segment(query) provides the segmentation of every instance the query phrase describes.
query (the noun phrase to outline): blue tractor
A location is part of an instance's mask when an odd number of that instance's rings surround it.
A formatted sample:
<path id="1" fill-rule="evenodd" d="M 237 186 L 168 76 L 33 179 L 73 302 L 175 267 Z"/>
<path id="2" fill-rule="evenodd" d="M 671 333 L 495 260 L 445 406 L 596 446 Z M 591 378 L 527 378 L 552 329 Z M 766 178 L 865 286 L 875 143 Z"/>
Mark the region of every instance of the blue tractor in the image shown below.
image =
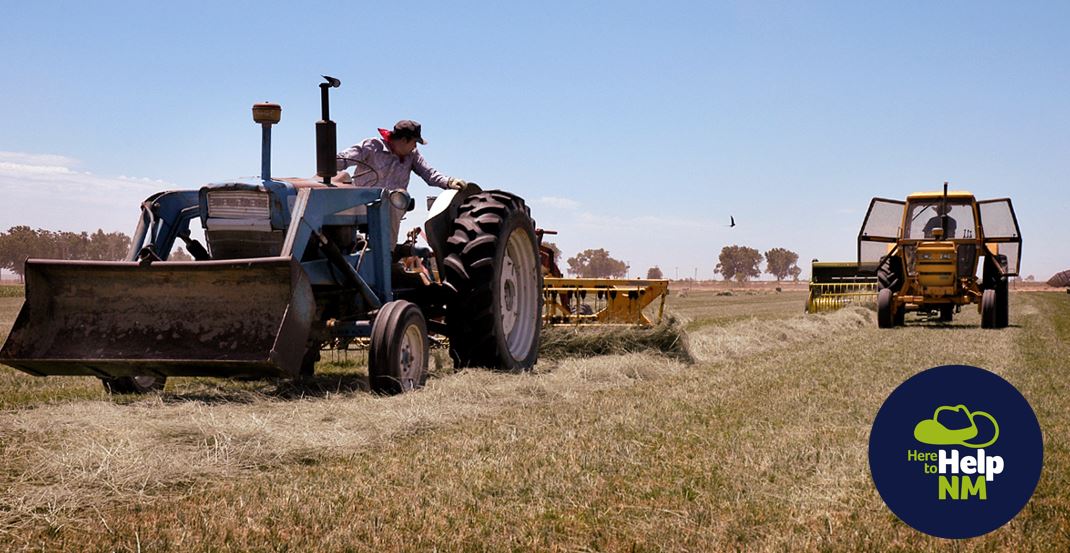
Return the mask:
<path id="1" fill-rule="evenodd" d="M 433 203 L 423 229 L 430 249 L 415 246 L 415 230 L 403 244 L 392 244 L 390 209 L 411 210 L 415 204 L 406 191 L 335 185 L 335 124 L 329 119 L 328 90 L 341 84 L 329 76 L 321 88 L 322 120 L 317 123 L 317 179 L 270 177 L 270 128 L 280 120 L 281 108 L 273 103 L 253 106 L 254 120 L 264 128 L 261 177 L 209 184 L 197 190 L 159 192 L 145 200 L 126 262 L 98 262 L 28 259 L 25 266 L 26 299 L 0 355 L 0 362 L 33 375 L 95 375 L 114 393 L 141 393 L 162 389 L 168 376 L 265 377 L 311 377 L 322 346 L 340 339 L 369 338 L 368 369 L 371 390 L 384 394 L 420 389 L 427 377 L 430 332 L 447 337 L 453 365 L 514 371 L 530 369 L 537 361 L 542 304 L 542 279 L 536 229 L 524 200 L 510 193 L 475 186 L 443 192 Z M 182 242 L 194 261 L 169 261 L 169 255 Z M 205 245 L 190 235 L 195 220 L 203 227 Z"/>

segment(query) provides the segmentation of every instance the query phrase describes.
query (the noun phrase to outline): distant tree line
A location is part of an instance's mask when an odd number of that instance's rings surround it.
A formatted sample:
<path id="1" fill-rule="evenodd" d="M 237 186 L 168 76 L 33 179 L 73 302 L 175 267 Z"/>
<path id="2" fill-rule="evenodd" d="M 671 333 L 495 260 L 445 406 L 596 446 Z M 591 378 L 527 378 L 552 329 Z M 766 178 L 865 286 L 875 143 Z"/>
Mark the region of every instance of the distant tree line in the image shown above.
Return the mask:
<path id="1" fill-rule="evenodd" d="M 770 249 L 763 254 L 754 248 L 736 245 L 722 247 L 714 273 L 723 275 L 725 280 L 734 280 L 741 282 L 760 277 L 762 273 L 761 264 L 765 262 L 765 273 L 772 275 L 779 282 L 788 278 L 797 282 L 802 271 L 798 264 L 799 254 L 790 250 L 778 247 Z M 569 274 L 583 278 L 620 278 L 626 276 L 629 268 L 627 263 L 613 258 L 606 249 L 588 249 L 567 260 Z M 664 279 L 664 273 L 658 265 L 648 268 L 646 276 L 649 279 Z"/>
<path id="2" fill-rule="evenodd" d="M 629 268 L 625 262 L 612 258 L 607 250 L 601 249 L 588 249 L 567 260 L 569 274 L 583 278 L 621 278 L 626 276 Z"/>
<path id="3" fill-rule="evenodd" d="M 723 247 L 719 256 L 714 272 L 722 275 L 725 280 L 735 280 L 741 283 L 753 278 L 758 278 L 762 273 L 760 266 L 764 258 L 766 265 L 766 273 L 775 277 L 778 282 L 790 277 L 796 282 L 802 271 L 797 264 L 799 256 L 795 252 L 782 248 L 774 248 L 766 251 L 764 255 L 756 249 L 744 246 L 733 245 Z"/>
<path id="4" fill-rule="evenodd" d="M 120 260 L 126 258 L 131 242 L 131 237 L 119 232 L 107 233 L 100 229 L 91 234 L 86 232 L 80 233 L 39 229 L 33 229 L 27 226 L 15 226 L 4 232 L 0 232 L 0 269 L 8 270 L 22 277 L 24 260 L 30 258 L 96 260 Z"/>

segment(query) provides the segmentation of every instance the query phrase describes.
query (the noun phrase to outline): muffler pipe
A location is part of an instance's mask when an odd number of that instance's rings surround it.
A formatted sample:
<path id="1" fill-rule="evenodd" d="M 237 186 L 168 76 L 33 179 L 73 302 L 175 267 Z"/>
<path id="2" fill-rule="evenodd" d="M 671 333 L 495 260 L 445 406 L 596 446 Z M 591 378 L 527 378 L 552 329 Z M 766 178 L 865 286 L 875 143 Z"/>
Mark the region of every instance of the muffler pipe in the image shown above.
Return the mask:
<path id="1" fill-rule="evenodd" d="M 340 87 L 340 80 L 324 75 L 325 82 L 319 85 L 321 92 L 321 120 L 316 122 L 316 141 L 317 175 L 326 186 L 333 186 L 331 180 L 337 172 L 337 151 L 336 126 L 329 116 L 329 89 Z"/>

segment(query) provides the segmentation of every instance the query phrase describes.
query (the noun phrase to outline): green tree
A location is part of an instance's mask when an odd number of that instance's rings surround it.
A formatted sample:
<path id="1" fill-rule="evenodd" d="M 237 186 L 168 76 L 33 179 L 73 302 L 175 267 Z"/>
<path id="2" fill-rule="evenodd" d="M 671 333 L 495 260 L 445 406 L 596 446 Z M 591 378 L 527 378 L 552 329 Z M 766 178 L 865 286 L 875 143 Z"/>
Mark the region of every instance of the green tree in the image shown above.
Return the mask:
<path id="1" fill-rule="evenodd" d="M 663 279 L 664 277 L 662 270 L 657 265 L 648 269 L 647 274 L 647 279 Z"/>
<path id="2" fill-rule="evenodd" d="M 725 280 L 735 280 L 741 283 L 761 275 L 760 265 L 764 256 L 758 250 L 743 246 L 733 245 L 723 247 L 719 256 L 719 261 L 714 272 L 722 274 Z"/>
<path id="3" fill-rule="evenodd" d="M 584 278 L 619 278 L 626 276 L 629 266 L 623 262 L 610 257 L 609 252 L 601 248 L 596 250 L 588 249 L 567 260 L 569 273 Z"/>
<path id="4" fill-rule="evenodd" d="M 793 268 L 797 268 L 798 254 L 784 248 L 774 248 L 765 252 L 766 266 L 766 273 L 773 275 L 779 282 L 789 276 L 793 276 Z"/>
<path id="5" fill-rule="evenodd" d="M 131 242 L 130 237 L 120 232 L 106 233 L 100 229 L 91 235 L 85 232 L 50 231 L 43 229 L 33 229 L 24 225 L 10 228 L 6 233 L 0 233 L 0 269 L 10 270 L 22 279 L 24 261 L 28 258 L 93 260 L 120 260 L 125 258 Z"/>
<path id="6" fill-rule="evenodd" d="M 562 255 L 562 251 L 560 249 L 555 243 L 543 240 L 541 243 L 541 245 L 548 248 L 554 252 L 554 260 L 560 260 Z"/>
<path id="7" fill-rule="evenodd" d="M 22 225 L 9 228 L 7 232 L 0 236 L 0 267 L 9 270 L 23 278 L 25 259 L 34 255 L 35 250 L 39 247 L 40 237 L 38 232 L 27 226 Z"/>
<path id="8" fill-rule="evenodd" d="M 107 260 L 121 260 L 126 258 L 131 244 L 131 238 L 125 234 L 120 232 L 106 233 L 99 229 L 93 236 L 94 243 L 99 240 L 101 245 L 95 247 L 95 254 L 100 257 L 92 257 L 92 259 Z"/>

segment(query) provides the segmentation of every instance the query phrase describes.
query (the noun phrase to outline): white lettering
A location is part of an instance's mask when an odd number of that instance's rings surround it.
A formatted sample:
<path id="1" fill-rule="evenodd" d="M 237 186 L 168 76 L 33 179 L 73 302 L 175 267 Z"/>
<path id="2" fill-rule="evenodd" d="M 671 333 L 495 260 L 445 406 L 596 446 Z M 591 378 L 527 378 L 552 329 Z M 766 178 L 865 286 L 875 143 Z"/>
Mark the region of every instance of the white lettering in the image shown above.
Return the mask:
<path id="1" fill-rule="evenodd" d="M 986 480 L 992 481 L 995 475 L 1003 472 L 1004 468 L 1004 462 L 1002 456 L 995 456 L 986 458 Z"/>
<path id="2" fill-rule="evenodd" d="M 994 476 L 1003 472 L 1005 464 L 1002 456 L 986 456 L 984 449 L 977 450 L 976 456 L 964 456 L 960 458 L 958 450 L 946 450 L 940 449 L 938 453 L 938 474 L 984 474 L 987 481 L 992 481 Z"/>
<path id="3" fill-rule="evenodd" d="M 958 472 L 959 455 L 957 450 L 951 450 L 950 456 L 946 450 L 942 449 L 938 451 L 938 465 L 940 474 L 946 474 L 949 472 L 952 474 L 957 474 Z"/>
<path id="4" fill-rule="evenodd" d="M 978 462 L 978 458 L 966 456 L 964 456 L 961 461 L 960 464 L 962 472 L 966 474 L 974 474 L 977 472 Z M 983 465 L 981 465 L 982 471 L 983 473 Z"/>

